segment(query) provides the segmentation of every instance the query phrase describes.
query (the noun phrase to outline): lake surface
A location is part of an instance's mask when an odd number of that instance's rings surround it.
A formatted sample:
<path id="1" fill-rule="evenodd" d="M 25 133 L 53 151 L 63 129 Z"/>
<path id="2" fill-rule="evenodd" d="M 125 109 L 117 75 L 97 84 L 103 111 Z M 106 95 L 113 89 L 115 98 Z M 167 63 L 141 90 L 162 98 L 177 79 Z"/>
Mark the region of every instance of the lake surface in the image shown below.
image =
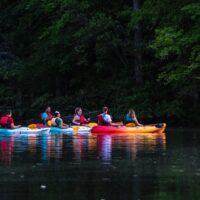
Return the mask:
<path id="1" fill-rule="evenodd" d="M 171 130 L 164 134 L 153 134 L 103 135 L 99 136 L 88 134 L 64 134 L 24 135 L 0 136 L 0 200 L 18 199 L 57 200 L 61 199 L 78 200 L 115 200 L 120 199 L 124 200 L 135 199 L 200 199 L 200 131 L 187 131 Z"/>

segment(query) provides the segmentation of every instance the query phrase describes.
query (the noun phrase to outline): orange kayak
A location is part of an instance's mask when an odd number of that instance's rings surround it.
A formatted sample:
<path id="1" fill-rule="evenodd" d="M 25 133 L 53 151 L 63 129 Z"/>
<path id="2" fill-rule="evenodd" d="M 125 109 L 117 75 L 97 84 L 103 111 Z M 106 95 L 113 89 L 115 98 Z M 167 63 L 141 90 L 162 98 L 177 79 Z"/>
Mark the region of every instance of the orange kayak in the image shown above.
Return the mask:
<path id="1" fill-rule="evenodd" d="M 165 123 L 161 123 L 161 124 L 150 125 L 140 126 L 133 127 L 117 126 L 96 126 L 92 128 L 91 132 L 99 134 L 99 133 L 106 134 L 124 133 L 162 133 L 164 132 L 166 128 L 166 124 Z"/>

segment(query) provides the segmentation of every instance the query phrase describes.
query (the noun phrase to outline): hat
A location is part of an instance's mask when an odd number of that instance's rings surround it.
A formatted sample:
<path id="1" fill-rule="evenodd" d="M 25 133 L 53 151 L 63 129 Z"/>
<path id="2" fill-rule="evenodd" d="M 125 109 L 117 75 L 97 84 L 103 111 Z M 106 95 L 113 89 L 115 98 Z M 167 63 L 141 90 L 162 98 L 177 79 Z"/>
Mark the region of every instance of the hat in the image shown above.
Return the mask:
<path id="1" fill-rule="evenodd" d="M 59 111 L 55 111 L 55 115 L 57 115 L 61 113 Z"/>

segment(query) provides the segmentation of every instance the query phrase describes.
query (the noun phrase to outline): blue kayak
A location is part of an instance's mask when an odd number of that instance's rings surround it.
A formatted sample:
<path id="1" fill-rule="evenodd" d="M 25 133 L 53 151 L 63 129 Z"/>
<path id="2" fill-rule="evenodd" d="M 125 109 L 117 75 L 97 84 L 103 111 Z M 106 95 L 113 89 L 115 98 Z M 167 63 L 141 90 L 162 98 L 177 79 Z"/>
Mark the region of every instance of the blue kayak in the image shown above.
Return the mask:
<path id="1" fill-rule="evenodd" d="M 74 132 L 73 128 L 69 128 L 63 129 L 56 127 L 51 127 L 50 130 L 51 133 L 62 133 L 60 132 L 69 133 L 73 133 Z"/>
<path id="2" fill-rule="evenodd" d="M 89 133 L 91 129 L 90 127 L 80 126 L 72 126 L 72 127 L 64 129 L 59 128 L 57 127 L 37 128 L 33 128 L 23 127 L 15 129 L 12 129 L 0 128 L 0 134 L 23 134 L 40 133 L 72 133 L 76 132 L 83 133 Z"/>

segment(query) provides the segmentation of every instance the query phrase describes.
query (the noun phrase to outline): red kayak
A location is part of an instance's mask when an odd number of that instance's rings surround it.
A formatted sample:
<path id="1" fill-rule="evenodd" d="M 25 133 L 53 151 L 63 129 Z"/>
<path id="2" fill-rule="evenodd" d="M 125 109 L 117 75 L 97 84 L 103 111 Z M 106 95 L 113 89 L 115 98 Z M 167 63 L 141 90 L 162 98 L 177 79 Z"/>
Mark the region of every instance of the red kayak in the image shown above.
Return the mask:
<path id="1" fill-rule="evenodd" d="M 132 127 L 120 126 L 96 126 L 92 128 L 91 132 L 93 133 L 97 133 L 97 134 L 101 133 L 105 134 L 124 133 L 162 133 L 164 132 L 166 128 L 166 124 L 164 123 L 160 124 L 151 125 L 141 126 Z"/>

